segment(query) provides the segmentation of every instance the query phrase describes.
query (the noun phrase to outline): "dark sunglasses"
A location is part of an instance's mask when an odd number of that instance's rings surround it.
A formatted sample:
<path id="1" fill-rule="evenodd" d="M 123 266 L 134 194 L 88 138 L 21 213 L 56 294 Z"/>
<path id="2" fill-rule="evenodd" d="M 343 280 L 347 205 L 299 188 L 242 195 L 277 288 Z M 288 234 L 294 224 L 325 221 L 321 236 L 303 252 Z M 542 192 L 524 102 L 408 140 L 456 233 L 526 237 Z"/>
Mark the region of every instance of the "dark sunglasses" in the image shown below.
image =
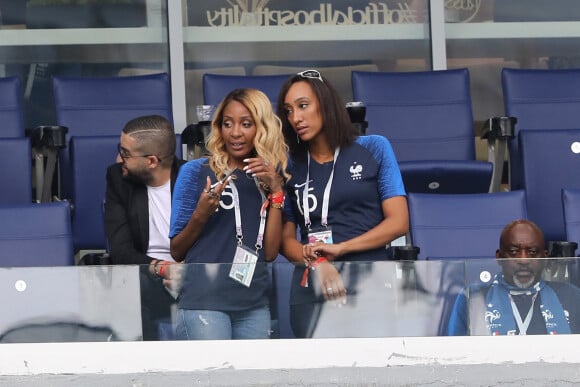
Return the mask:
<path id="1" fill-rule="evenodd" d="M 319 81 L 324 82 L 322 77 L 319 71 L 313 69 L 309 69 L 301 72 L 298 72 L 297 75 L 303 78 L 316 79 L 321 80 Z"/>

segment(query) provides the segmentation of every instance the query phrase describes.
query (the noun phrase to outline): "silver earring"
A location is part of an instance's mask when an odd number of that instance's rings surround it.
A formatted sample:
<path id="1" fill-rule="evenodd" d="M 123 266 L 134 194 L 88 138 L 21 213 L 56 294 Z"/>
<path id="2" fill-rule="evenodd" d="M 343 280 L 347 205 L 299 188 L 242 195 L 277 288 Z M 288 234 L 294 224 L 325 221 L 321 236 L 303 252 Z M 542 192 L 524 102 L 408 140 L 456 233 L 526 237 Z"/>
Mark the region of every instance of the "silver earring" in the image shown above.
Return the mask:
<path id="1" fill-rule="evenodd" d="M 297 141 L 297 143 L 300 143 L 300 139 L 298 134 L 296 135 Z"/>

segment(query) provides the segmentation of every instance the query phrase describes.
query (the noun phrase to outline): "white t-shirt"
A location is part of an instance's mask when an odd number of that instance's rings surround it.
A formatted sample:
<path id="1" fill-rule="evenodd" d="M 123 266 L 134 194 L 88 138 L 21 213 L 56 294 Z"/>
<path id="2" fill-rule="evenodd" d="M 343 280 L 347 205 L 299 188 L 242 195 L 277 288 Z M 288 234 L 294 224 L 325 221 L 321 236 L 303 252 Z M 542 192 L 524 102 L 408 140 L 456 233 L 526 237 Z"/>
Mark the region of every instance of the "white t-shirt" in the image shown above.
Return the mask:
<path id="1" fill-rule="evenodd" d="M 149 220 L 149 243 L 147 255 L 153 258 L 160 260 L 174 261 L 170 253 L 169 227 L 171 212 L 171 181 L 169 180 L 164 185 L 157 187 L 147 186 L 148 196 Z"/>

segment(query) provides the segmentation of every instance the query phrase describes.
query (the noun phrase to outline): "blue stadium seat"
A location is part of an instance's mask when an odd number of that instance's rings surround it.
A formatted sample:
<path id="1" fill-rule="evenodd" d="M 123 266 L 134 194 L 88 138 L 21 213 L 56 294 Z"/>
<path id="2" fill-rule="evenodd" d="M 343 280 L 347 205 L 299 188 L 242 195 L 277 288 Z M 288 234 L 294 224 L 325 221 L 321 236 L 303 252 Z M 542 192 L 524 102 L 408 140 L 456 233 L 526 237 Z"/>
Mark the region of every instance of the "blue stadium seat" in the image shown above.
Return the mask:
<path id="1" fill-rule="evenodd" d="M 0 78 L 0 121 L 2 124 L 2 128 L 0 131 L 0 137 L 25 137 L 23 113 L 21 82 L 18 77 L 6 77 L 4 78 Z"/>
<path id="2" fill-rule="evenodd" d="M 203 79 L 203 89 L 204 103 L 207 105 L 213 105 L 217 106 L 228 93 L 233 90 L 239 88 L 252 88 L 257 89 L 265 93 L 270 100 L 275 111 L 279 92 L 283 83 L 289 78 L 289 75 L 281 74 L 283 75 L 231 75 L 209 74 L 204 74 Z"/>
<path id="3" fill-rule="evenodd" d="M 388 138 L 391 142 L 398 161 L 407 192 L 438 193 L 480 193 L 489 192 L 493 167 L 491 163 L 475 160 L 475 139 L 469 81 L 469 74 L 467 69 L 420 72 L 352 72 L 353 98 L 366 104 L 367 134 L 379 134 Z"/>
<path id="4" fill-rule="evenodd" d="M 502 72 L 502 82 L 505 110 L 506 115 L 516 117 L 518 121 L 515 127 L 515 138 L 509 142 L 510 174 L 510 181 L 511 189 L 523 189 L 523 181 L 520 149 L 517 137 L 520 131 L 527 130 L 570 129 L 580 128 L 580 69 L 561 69 L 555 70 L 533 69 L 535 70 L 505 68 Z"/>
<path id="5" fill-rule="evenodd" d="M 519 146 L 522 164 L 522 184 L 525 191 L 529 219 L 535 222 L 544 232 L 546 241 L 558 241 L 566 239 L 562 204 L 561 190 L 565 188 L 580 188 L 580 181 L 578 171 L 580 171 L 580 129 L 551 130 L 521 130 L 519 134 Z"/>
<path id="6" fill-rule="evenodd" d="M 3 187 L 0 191 L 0 204 L 21 204 L 32 203 L 32 158 L 30 142 L 28 138 L 24 137 L 18 138 L 0 138 L 0 162 L 3 167 L 0 170 L 0 177 Z"/>
<path id="7" fill-rule="evenodd" d="M 495 252 L 498 247 L 499 237 L 503 228 L 510 222 L 517 219 L 527 219 L 524 191 L 519 191 L 504 192 L 483 194 L 432 194 L 410 193 L 408 197 L 410 220 L 410 231 L 413 245 L 418 246 L 420 250 L 419 259 L 447 259 L 490 258 L 495 256 Z"/>
<path id="8" fill-rule="evenodd" d="M 0 266 L 7 267 L 54 266 L 66 266 L 74 264 L 74 255 L 72 241 L 70 206 L 68 202 L 54 202 L 37 204 L 33 203 L 0 206 L 0 262 Z"/>
<path id="9" fill-rule="evenodd" d="M 119 136 L 122 128 L 131 119 L 145 115 L 158 114 L 173 122 L 170 83 L 168 73 L 147 75 L 120 77 L 89 78 L 85 77 L 53 77 L 53 88 L 56 110 L 57 124 L 67 127 L 69 138 L 84 136 L 114 135 Z M 70 197 L 72 187 L 71 166 L 68 154 L 66 150 L 60 153 L 61 177 L 61 196 L 66 198 Z"/>
<path id="10" fill-rule="evenodd" d="M 75 250 L 106 249 L 107 245 L 102 212 L 102 205 L 106 188 L 106 171 L 108 166 L 114 163 L 118 152 L 119 135 L 111 135 L 109 136 L 72 136 L 70 143 L 70 157 L 72 169 L 72 191 L 71 200 L 74 207 L 73 218 L 73 238 Z"/>

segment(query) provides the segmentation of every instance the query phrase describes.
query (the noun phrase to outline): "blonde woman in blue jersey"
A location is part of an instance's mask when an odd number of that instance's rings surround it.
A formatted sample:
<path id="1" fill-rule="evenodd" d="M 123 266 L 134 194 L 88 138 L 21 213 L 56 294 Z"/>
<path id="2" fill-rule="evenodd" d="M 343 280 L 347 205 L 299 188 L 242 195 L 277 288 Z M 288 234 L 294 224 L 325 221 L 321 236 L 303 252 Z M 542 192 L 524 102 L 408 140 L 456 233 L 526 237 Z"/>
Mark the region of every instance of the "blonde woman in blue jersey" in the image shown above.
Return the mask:
<path id="1" fill-rule="evenodd" d="M 271 319 L 268 302 L 268 274 L 265 262 L 272 260 L 278 255 L 281 242 L 282 222 L 282 206 L 284 198 L 282 171 L 287 168 L 287 148 L 283 139 L 280 121 L 273 112 L 270 101 L 262 92 L 254 89 L 237 89 L 228 94 L 216 110 L 208 143 L 209 157 L 190 161 L 183 166 L 176 181 L 173 199 L 170 229 L 171 253 L 174 259 L 186 263 L 178 304 L 176 335 L 181 339 L 256 339 L 269 337 Z"/>

